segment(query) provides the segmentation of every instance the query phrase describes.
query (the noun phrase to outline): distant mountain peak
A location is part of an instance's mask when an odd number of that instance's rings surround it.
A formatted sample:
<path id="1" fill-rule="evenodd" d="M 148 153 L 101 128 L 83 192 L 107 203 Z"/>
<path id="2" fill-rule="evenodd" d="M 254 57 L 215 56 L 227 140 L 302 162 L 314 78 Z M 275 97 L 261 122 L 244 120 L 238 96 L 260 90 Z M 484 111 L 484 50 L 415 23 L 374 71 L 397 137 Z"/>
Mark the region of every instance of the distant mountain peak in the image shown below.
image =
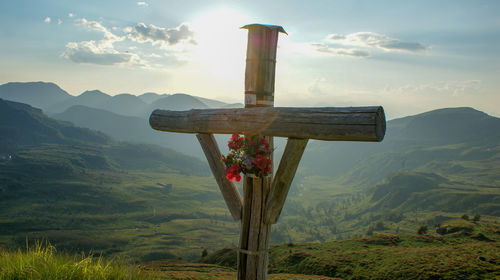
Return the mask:
<path id="1" fill-rule="evenodd" d="M 445 108 L 437 109 L 422 113 L 414 116 L 414 117 L 425 116 L 436 115 L 434 116 L 445 115 L 454 115 L 461 114 L 461 115 L 465 114 L 471 116 L 489 116 L 489 115 L 481 111 L 475 109 L 471 107 L 453 107 L 449 108 Z"/>
<path id="2" fill-rule="evenodd" d="M 12 101 L 26 103 L 39 108 L 45 109 L 51 105 L 68 99 L 72 97 L 69 93 L 60 88 L 57 84 L 50 82 L 40 82 L 11 82 L 1 85 L 0 86 L 0 98 Z"/>
<path id="3" fill-rule="evenodd" d="M 125 98 L 138 100 L 139 98 L 135 95 L 128 93 L 122 93 L 112 96 L 112 98 L 121 98 L 125 99 Z"/>
<path id="4" fill-rule="evenodd" d="M 168 96 L 168 94 L 160 94 L 152 92 L 147 92 L 138 96 L 138 98 L 139 98 L 146 103 L 150 104 L 166 96 Z"/>
<path id="5" fill-rule="evenodd" d="M 109 96 L 109 95 L 99 90 L 95 89 L 96 90 L 88 90 L 80 94 L 80 96 L 96 96 L 94 95 L 103 96 Z"/>

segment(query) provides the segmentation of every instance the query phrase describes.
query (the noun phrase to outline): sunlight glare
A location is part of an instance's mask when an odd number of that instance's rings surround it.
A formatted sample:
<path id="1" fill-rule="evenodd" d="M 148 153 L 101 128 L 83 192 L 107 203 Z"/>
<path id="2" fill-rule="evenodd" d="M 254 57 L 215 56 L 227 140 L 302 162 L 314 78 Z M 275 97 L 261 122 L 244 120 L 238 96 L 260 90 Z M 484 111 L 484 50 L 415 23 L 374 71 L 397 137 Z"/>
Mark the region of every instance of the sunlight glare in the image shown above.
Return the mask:
<path id="1" fill-rule="evenodd" d="M 252 22 L 250 18 L 244 14 L 236 10 L 224 7 L 209 11 L 200 16 L 192 22 L 193 30 L 196 32 L 198 45 L 193 56 L 193 62 L 199 63 L 212 74 L 215 78 L 234 79 L 243 79 L 244 73 L 247 37 L 247 31 L 239 28 Z"/>

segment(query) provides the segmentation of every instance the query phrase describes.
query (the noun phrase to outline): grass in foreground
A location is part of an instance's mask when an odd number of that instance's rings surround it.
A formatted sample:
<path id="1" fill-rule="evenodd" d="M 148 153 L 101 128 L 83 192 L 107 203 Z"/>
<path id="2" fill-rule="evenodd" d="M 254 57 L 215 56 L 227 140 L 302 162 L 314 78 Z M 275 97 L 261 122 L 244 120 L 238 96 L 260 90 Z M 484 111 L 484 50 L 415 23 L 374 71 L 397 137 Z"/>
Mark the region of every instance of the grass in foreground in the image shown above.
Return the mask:
<path id="1" fill-rule="evenodd" d="M 290 243 L 271 246 L 269 273 L 282 274 L 294 274 L 323 275 L 327 277 L 339 277 L 346 280 L 363 279 L 378 279 L 382 280 L 397 279 L 441 279 L 445 280 L 466 279 L 500 279 L 500 229 L 498 224 L 484 221 L 470 221 L 462 219 L 457 219 L 444 222 L 432 233 L 416 235 L 399 235 L 379 234 L 372 236 L 352 238 L 347 240 L 326 242 L 321 243 L 317 242 L 298 244 Z M 226 248 L 210 254 L 200 261 L 231 267 L 236 267 L 236 249 Z"/>
<path id="2" fill-rule="evenodd" d="M 115 261 L 107 261 L 100 257 L 95 257 L 91 255 L 72 255 L 58 254 L 53 246 L 49 244 L 36 243 L 32 248 L 28 248 L 24 251 L 8 251 L 0 248 L 0 279 L 45 279 L 49 280 L 54 279 L 118 279 L 157 279 L 151 275 L 145 274 L 137 269 Z"/>
<path id="3" fill-rule="evenodd" d="M 168 261 L 158 261 L 142 266 L 142 269 L 150 273 L 153 273 L 162 279 L 175 280 L 187 280 L 185 279 L 194 280 L 232 280 L 237 278 L 235 269 L 216 265 L 193 263 L 187 263 Z M 269 280 L 340 280 L 342 279 L 315 275 L 291 274 L 270 274 L 268 277 Z"/>

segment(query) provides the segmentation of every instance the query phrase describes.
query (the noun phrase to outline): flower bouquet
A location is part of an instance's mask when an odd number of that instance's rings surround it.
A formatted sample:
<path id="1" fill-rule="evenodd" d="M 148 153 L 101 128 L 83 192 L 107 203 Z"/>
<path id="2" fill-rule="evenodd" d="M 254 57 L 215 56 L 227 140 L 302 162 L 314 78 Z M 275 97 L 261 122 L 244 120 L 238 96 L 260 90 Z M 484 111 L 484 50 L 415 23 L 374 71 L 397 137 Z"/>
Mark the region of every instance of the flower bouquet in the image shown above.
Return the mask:
<path id="1" fill-rule="evenodd" d="M 251 174 L 257 176 L 265 176 L 271 174 L 271 161 L 269 157 L 272 151 L 267 140 L 263 137 L 255 141 L 249 140 L 235 133 L 232 136 L 228 144 L 230 151 L 227 155 L 223 155 L 221 159 L 225 164 L 226 168 L 226 177 L 231 181 L 235 179 L 239 182 L 241 179 L 240 173 L 247 174 Z"/>

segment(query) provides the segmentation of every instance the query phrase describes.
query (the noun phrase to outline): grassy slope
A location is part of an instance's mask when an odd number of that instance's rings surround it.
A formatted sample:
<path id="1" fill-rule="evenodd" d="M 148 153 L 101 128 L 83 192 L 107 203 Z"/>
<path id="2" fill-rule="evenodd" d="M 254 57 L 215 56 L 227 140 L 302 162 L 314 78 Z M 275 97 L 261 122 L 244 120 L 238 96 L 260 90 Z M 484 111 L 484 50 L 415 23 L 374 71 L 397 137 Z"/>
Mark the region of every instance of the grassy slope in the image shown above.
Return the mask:
<path id="1" fill-rule="evenodd" d="M 23 247 L 28 236 L 29 240 L 46 238 L 61 250 L 75 252 L 94 250 L 101 251 L 106 255 L 128 255 L 134 261 L 179 257 L 194 258 L 199 256 L 204 247 L 215 248 L 235 242 L 236 223 L 232 223 L 213 178 L 208 177 L 207 167 L 203 162 L 166 149 L 153 146 L 117 142 L 102 134 L 48 118 L 39 110 L 23 104 L 0 100 L 1 113 L 13 119 L 0 118 L 0 142 L 11 144 L 1 145 L 0 158 L 0 244 L 9 247 Z"/>
<path id="2" fill-rule="evenodd" d="M 203 173 L 199 162 L 159 148 L 115 142 L 104 135 L 46 118 L 40 111 L 21 104 L 13 104 L 14 108 L 28 113 L 19 114 L 15 119 L 25 121 L 21 124 L 43 129 L 30 129 L 27 137 L 19 137 L 9 143 L 28 140 L 21 149 L 15 149 L 14 160 L 9 160 L 0 153 L 0 224 L 0 243 L 12 246 L 24 245 L 26 233 L 31 238 L 47 237 L 62 249 L 75 251 L 92 249 L 101 250 L 107 255 L 129 254 L 133 260 L 143 261 L 157 259 L 182 257 L 192 259 L 197 257 L 204 248 L 212 249 L 237 243 L 238 223 L 231 221 L 213 179 L 209 177 L 191 175 Z M 362 192 L 351 183 L 324 176 L 298 177 L 292 188 L 279 223 L 273 227 L 272 241 L 276 243 L 291 241 L 300 242 L 345 239 L 355 234 L 362 235 L 371 228 L 377 233 L 414 233 L 420 224 L 432 226 L 449 217 L 458 217 L 464 213 L 496 214 L 492 210 L 498 209 L 499 159 L 500 151 L 497 146 L 483 146 L 475 143 L 424 147 L 415 147 L 393 158 L 389 153 L 374 161 L 368 157 L 366 165 L 360 164 L 368 173 L 348 173 L 348 177 L 362 179 L 382 168 L 386 172 L 405 163 L 407 168 L 415 170 L 403 174 L 415 191 L 396 196 L 397 205 L 387 204 L 371 198 L 371 193 Z M 420 190 L 418 177 L 423 173 L 435 173 L 445 178 L 426 191 Z M 7 121 L 4 125 L 16 136 L 24 135 Z M 397 193 L 401 185 L 389 177 L 387 183 Z M 41 138 L 51 143 L 32 146 Z M 172 189 L 157 184 L 172 185 Z M 437 160 L 429 160 L 433 155 Z M 94 144 L 81 144 L 89 141 Z"/>
<path id="3" fill-rule="evenodd" d="M 10 172 L 9 178 L 16 177 L 2 186 L 0 213 L 0 243 L 12 247 L 23 246 L 27 235 L 30 240 L 45 238 L 62 250 L 75 252 L 93 250 L 103 251 L 105 255 L 127 255 L 136 261 L 163 258 L 196 258 L 204 248 L 215 248 L 235 242 L 237 227 L 232 221 L 226 209 L 214 180 L 209 177 L 184 175 L 177 171 L 164 168 L 156 170 L 127 170 L 78 168 L 73 165 L 62 165 L 64 176 L 49 173 L 59 169 L 52 167 L 43 170 L 46 165 L 41 166 L 32 162 L 33 176 L 12 176 L 17 169 L 0 168 L 0 178 L 4 178 L 5 172 Z M 60 155 L 66 159 L 68 155 Z"/>
<path id="4" fill-rule="evenodd" d="M 270 273 L 296 273 L 322 275 L 347 279 L 498 279 L 500 275 L 500 245 L 498 241 L 500 237 L 500 228 L 496 222 L 488 221 L 473 222 L 458 219 L 444 222 L 440 225 L 441 230 L 446 228 L 449 233 L 442 235 L 434 233 L 426 235 L 383 235 L 330 242 L 297 244 L 291 243 L 272 246 L 270 258 Z M 231 249 L 224 249 L 207 256 L 201 261 L 235 267 L 236 253 Z"/>

